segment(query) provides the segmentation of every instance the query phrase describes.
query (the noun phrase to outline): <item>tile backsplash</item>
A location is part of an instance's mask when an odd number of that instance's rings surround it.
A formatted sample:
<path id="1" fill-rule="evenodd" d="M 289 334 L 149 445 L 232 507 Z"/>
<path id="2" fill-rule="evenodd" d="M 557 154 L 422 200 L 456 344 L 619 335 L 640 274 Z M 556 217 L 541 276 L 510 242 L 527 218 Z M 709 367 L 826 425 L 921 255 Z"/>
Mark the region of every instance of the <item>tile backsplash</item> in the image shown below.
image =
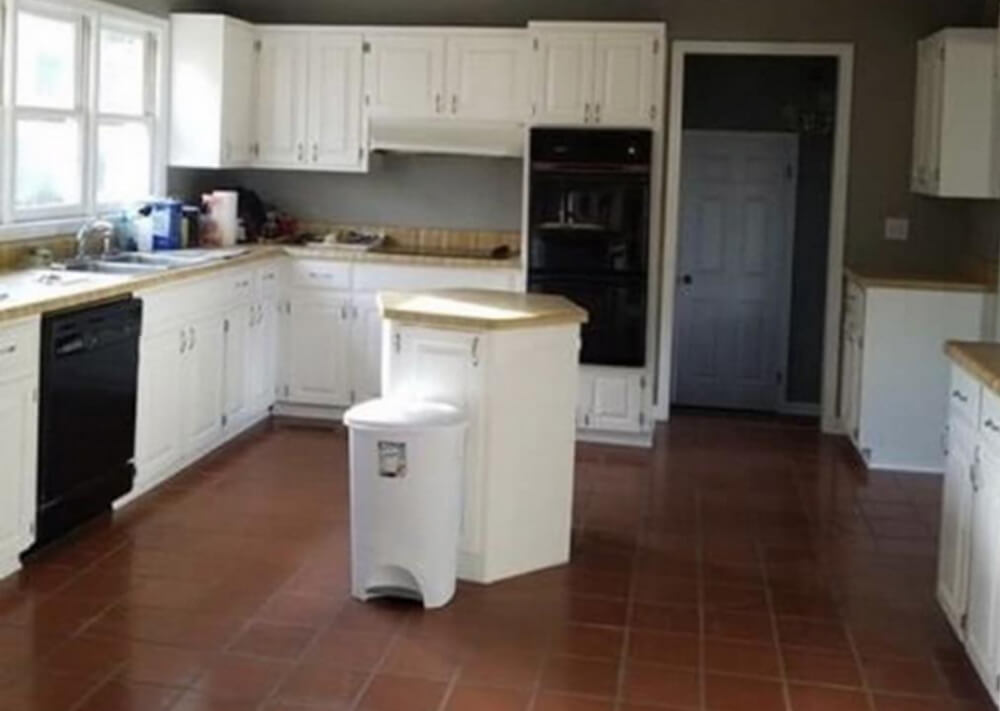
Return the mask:
<path id="1" fill-rule="evenodd" d="M 301 226 L 301 232 L 319 236 L 351 230 L 362 232 L 384 232 L 389 240 L 389 247 L 402 251 L 425 252 L 446 252 L 458 254 L 470 254 L 487 253 L 499 247 L 508 247 L 513 255 L 519 253 L 521 248 L 521 237 L 520 232 L 407 227 L 401 226 L 342 224 L 327 222 L 304 222 Z"/>
<path id="2" fill-rule="evenodd" d="M 32 251 L 39 248 L 51 250 L 55 259 L 63 259 L 73 255 L 75 248 L 75 238 L 71 235 L 61 235 L 59 236 L 22 240 L 6 241 L 0 242 L 0 272 L 24 267 Z"/>

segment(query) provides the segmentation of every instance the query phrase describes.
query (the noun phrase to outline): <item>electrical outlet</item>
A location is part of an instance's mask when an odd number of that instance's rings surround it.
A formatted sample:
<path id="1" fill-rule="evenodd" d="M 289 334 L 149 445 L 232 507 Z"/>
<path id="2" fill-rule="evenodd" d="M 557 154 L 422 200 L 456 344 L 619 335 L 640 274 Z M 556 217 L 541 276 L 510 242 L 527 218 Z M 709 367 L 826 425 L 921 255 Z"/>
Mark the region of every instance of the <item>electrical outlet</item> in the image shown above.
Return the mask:
<path id="1" fill-rule="evenodd" d="M 885 223 L 885 229 L 884 236 L 886 240 L 897 241 L 907 241 L 909 236 L 909 231 L 910 223 L 908 218 L 886 218 Z"/>

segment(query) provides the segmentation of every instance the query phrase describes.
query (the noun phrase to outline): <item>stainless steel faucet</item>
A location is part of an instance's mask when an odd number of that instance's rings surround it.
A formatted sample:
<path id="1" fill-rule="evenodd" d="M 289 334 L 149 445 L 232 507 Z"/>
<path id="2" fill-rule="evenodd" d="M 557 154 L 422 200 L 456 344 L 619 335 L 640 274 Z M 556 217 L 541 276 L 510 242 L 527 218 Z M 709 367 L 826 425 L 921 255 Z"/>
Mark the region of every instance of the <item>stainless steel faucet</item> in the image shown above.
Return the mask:
<path id="1" fill-rule="evenodd" d="M 87 255 L 88 247 L 91 237 L 98 236 L 102 238 L 102 254 L 106 255 L 110 250 L 110 242 L 114 235 L 115 227 L 108 221 L 100 218 L 96 218 L 85 223 L 79 230 L 76 236 L 77 250 L 77 259 L 83 258 Z"/>

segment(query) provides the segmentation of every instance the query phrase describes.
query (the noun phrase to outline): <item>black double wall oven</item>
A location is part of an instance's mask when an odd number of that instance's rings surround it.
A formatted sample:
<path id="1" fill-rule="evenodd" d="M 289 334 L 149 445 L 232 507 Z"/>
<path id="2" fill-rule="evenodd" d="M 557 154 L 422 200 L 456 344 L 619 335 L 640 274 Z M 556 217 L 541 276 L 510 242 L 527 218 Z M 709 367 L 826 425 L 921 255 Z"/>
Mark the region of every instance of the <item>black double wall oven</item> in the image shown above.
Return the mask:
<path id="1" fill-rule="evenodd" d="M 652 132 L 644 130 L 583 129 L 534 128 L 530 142 L 529 253 L 528 291 L 563 295 L 589 311 L 589 322 L 583 326 L 581 361 L 586 364 L 637 367 L 645 366 L 646 357 Z"/>

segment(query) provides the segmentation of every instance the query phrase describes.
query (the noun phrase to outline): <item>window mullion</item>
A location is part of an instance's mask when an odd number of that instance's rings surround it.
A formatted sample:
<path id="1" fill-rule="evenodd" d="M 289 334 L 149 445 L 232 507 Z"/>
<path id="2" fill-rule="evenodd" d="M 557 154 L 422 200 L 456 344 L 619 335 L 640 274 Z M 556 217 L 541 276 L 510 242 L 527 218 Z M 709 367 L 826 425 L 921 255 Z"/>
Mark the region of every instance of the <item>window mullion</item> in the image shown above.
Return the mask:
<path id="1" fill-rule="evenodd" d="M 97 200 L 96 196 L 97 128 L 96 114 L 97 110 L 99 51 L 99 32 L 98 15 L 94 13 L 85 13 L 81 19 L 81 60 L 79 82 L 78 86 L 82 92 L 81 96 L 84 100 L 83 137 L 82 153 L 83 159 L 82 192 L 85 215 L 93 215 L 96 211 Z"/>

